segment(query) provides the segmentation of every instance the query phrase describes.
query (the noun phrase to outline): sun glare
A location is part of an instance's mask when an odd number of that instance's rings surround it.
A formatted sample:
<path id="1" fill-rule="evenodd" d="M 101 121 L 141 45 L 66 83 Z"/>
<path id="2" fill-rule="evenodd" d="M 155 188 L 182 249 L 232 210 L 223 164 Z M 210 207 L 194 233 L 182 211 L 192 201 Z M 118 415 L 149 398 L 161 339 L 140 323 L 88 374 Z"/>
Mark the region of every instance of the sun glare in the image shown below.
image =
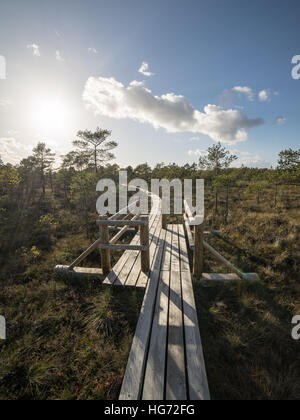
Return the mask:
<path id="1" fill-rule="evenodd" d="M 61 98 L 57 96 L 45 96 L 37 99 L 33 101 L 29 111 L 29 122 L 32 128 L 33 128 L 41 134 L 48 136 L 57 134 L 61 134 L 65 132 L 68 128 L 70 123 L 70 112 L 68 106 L 65 101 Z"/>

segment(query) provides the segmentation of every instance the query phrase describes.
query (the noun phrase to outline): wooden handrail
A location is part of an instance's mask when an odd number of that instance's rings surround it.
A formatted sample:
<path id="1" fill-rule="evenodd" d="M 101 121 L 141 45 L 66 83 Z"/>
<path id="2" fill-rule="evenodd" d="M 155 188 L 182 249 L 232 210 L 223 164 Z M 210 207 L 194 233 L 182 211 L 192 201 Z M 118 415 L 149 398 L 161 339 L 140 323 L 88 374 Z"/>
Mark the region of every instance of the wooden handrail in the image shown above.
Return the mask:
<path id="1" fill-rule="evenodd" d="M 184 200 L 184 206 L 185 210 L 184 219 L 190 247 L 194 251 L 193 256 L 193 274 L 196 279 L 202 279 L 203 269 L 204 254 L 203 247 L 203 227 L 204 215 L 194 215 L 191 210 L 186 200 Z M 192 235 L 191 226 L 193 226 L 194 236 Z"/>
<path id="2" fill-rule="evenodd" d="M 218 252 L 210 245 L 205 241 L 203 241 L 204 247 L 214 255 L 219 261 L 225 265 L 231 270 L 235 273 L 242 279 L 246 279 L 247 276 L 246 276 L 241 272 L 231 263 L 224 257 Z"/>
<path id="3" fill-rule="evenodd" d="M 135 202 L 124 208 L 109 218 L 102 216 L 96 222 L 99 227 L 99 233 L 100 237 L 88 248 L 67 268 L 69 271 L 73 270 L 75 266 L 79 264 L 92 252 L 97 248 L 99 249 L 101 256 L 102 268 L 104 276 L 112 270 L 110 251 L 114 249 L 131 250 L 136 250 L 141 251 L 141 263 L 142 271 L 148 272 L 150 268 L 149 255 L 149 221 L 147 216 L 141 216 L 139 211 L 137 215 L 133 215 L 131 211 L 141 200 L 136 200 Z M 140 228 L 140 245 L 117 244 L 117 242 L 123 235 L 128 230 L 128 226 L 134 226 L 136 229 Z M 111 239 L 109 239 L 109 226 L 122 227 L 122 229 Z"/>
<path id="4" fill-rule="evenodd" d="M 123 235 L 124 234 L 128 231 L 128 225 L 124 226 L 110 241 L 110 244 L 115 244 Z M 138 216 L 139 215 L 134 216 L 131 220 L 135 220 L 139 217 Z"/>
<path id="5" fill-rule="evenodd" d="M 97 220 L 97 224 L 101 226 L 107 226 L 105 227 L 112 226 L 122 227 L 125 226 L 145 226 L 148 222 L 144 220 L 137 220 L 139 219 L 131 220 L 116 220 L 105 219 L 101 220 Z"/>
<path id="6" fill-rule="evenodd" d="M 194 225 L 199 225 L 203 224 L 204 220 L 204 215 L 194 215 L 191 210 L 187 201 L 188 200 L 184 200 L 184 204 L 185 212 L 187 216 L 189 225 L 196 226 Z"/>
<path id="7" fill-rule="evenodd" d="M 126 207 L 122 209 L 118 212 L 112 216 L 107 219 L 110 220 L 115 220 L 121 217 L 121 216 L 131 212 L 130 210 L 134 207 L 135 207 L 136 204 L 140 202 L 140 200 L 136 200 L 136 201 Z"/>

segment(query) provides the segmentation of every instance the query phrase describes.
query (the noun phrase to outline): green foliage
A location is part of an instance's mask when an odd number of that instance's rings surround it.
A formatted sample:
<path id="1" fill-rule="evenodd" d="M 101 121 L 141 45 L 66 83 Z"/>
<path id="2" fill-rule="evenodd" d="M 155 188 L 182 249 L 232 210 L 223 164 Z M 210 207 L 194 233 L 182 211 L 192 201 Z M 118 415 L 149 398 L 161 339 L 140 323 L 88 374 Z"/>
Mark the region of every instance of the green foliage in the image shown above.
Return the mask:
<path id="1" fill-rule="evenodd" d="M 38 145 L 33 154 L 16 166 L 0 164 L 0 314 L 7 318 L 8 340 L 0 342 L 0 399 L 114 399 L 118 396 L 144 293 L 137 290 L 107 289 L 98 281 L 57 279 L 52 271 L 55 264 L 68 264 L 84 251 L 98 234 L 96 224 L 96 184 L 100 178 L 110 178 L 118 182 L 119 165 L 102 162 L 96 176 L 94 161 L 83 149 L 71 151 L 60 168 L 52 170 L 53 154 L 45 145 Z M 128 178 L 143 177 L 148 181 L 152 178 L 204 178 L 206 183 L 206 227 L 221 230 L 221 236 L 211 237 L 209 241 L 244 272 L 256 271 L 263 281 L 258 286 L 230 285 L 209 289 L 194 285 L 202 338 L 211 391 L 214 399 L 300 399 L 299 375 L 300 365 L 298 344 L 290 339 L 290 321 L 299 309 L 299 261 L 300 227 L 299 167 L 274 170 L 229 167 L 235 158 L 219 144 L 210 149 L 201 166 L 158 163 L 153 169 L 147 163 L 128 169 Z M 224 270 L 210 255 L 205 254 L 205 268 L 206 272 L 220 272 Z M 101 266 L 99 253 L 95 252 L 83 263 L 87 266 Z M 215 195 L 218 191 L 218 213 L 215 212 Z M 121 254 L 113 254 L 113 265 Z M 87 132 L 87 138 L 93 138 L 93 133 Z"/>
<path id="2" fill-rule="evenodd" d="M 111 135 L 111 131 L 101 129 L 97 127 L 96 131 L 92 132 L 89 130 L 79 131 L 77 134 L 78 140 L 73 141 L 73 145 L 79 149 L 84 154 L 84 158 L 86 159 L 88 164 L 92 162 L 94 166 L 96 174 L 98 171 L 98 163 L 102 164 L 111 160 L 115 158 L 115 157 L 111 151 L 116 148 L 118 144 L 114 141 L 108 141 L 108 139 Z M 78 153 L 77 158 L 78 160 Z"/>
<path id="3" fill-rule="evenodd" d="M 279 170 L 290 171 L 294 171 L 300 167 L 300 149 L 296 150 L 295 150 L 290 149 L 292 148 L 279 152 L 278 168 Z"/>
<path id="4" fill-rule="evenodd" d="M 204 169 L 213 171 L 217 176 L 223 168 L 228 168 L 236 159 L 237 161 L 237 156 L 233 155 L 229 151 L 222 147 L 221 143 L 208 148 L 207 155 L 199 158 L 199 167 Z"/>
<path id="5" fill-rule="evenodd" d="M 20 182 L 20 178 L 17 170 L 9 165 L 5 166 L 3 164 L 0 168 L 0 196 L 2 196 L 8 194 L 16 189 Z"/>

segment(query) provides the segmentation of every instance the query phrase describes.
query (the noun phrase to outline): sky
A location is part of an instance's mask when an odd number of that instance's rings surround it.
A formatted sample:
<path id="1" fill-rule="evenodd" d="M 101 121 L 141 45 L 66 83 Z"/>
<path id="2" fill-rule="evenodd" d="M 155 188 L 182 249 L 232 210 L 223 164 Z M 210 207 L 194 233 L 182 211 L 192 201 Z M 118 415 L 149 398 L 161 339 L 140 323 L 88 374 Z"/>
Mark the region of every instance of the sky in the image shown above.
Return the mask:
<path id="1" fill-rule="evenodd" d="M 78 130 L 95 130 L 97 126 L 113 131 L 111 139 L 118 142 L 115 162 L 123 167 L 146 162 L 152 166 L 159 162 L 183 164 L 197 162 L 207 149 L 219 141 L 238 157 L 237 166 L 266 167 L 275 166 L 279 151 L 288 148 L 299 149 L 300 119 L 300 79 L 292 78 L 292 58 L 300 54 L 300 40 L 299 23 L 300 2 L 296 0 L 279 1 L 275 0 L 154 0 L 150 2 L 145 0 L 0 0 L 0 155 L 3 161 L 16 164 L 29 155 L 39 141 L 45 142 L 59 157 L 70 151 Z"/>

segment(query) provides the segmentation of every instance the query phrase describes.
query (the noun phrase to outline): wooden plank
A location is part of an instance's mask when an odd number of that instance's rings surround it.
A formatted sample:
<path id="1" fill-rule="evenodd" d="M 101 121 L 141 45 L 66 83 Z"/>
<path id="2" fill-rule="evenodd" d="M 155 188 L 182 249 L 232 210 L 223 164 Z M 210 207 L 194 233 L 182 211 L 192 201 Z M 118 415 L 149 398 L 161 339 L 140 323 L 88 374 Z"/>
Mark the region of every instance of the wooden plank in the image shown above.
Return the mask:
<path id="1" fill-rule="evenodd" d="M 149 230 L 148 217 L 146 216 L 141 216 L 143 220 L 147 222 L 147 224 L 141 226 L 140 229 L 140 240 L 141 246 L 145 248 L 141 250 L 140 257 L 141 265 L 141 269 L 144 273 L 148 273 L 150 270 L 150 256 L 149 245 L 150 247 Z"/>
<path id="2" fill-rule="evenodd" d="M 187 216 L 184 213 L 184 218 L 185 226 L 187 234 L 189 245 L 190 249 L 194 249 L 194 240 L 191 229 L 190 225 L 189 225 Z"/>
<path id="3" fill-rule="evenodd" d="M 168 272 L 170 269 L 171 260 L 172 250 L 172 232 L 173 228 L 172 225 L 168 225 L 166 231 L 166 240 L 165 238 L 166 245 L 166 249 L 164 253 L 163 258 L 161 270 L 163 271 L 167 270 Z"/>
<path id="4" fill-rule="evenodd" d="M 57 265 L 55 268 L 55 272 L 60 275 L 65 275 L 77 277 L 85 276 L 97 277 L 95 278 L 103 277 L 103 273 L 102 269 L 92 268 L 78 267 L 74 267 L 74 268 L 70 270 L 68 266 L 61 265 Z"/>
<path id="5" fill-rule="evenodd" d="M 178 224 L 173 224 L 172 235 L 172 246 L 171 265 L 171 271 L 180 271 L 180 252 L 179 245 L 178 228 Z"/>
<path id="6" fill-rule="evenodd" d="M 120 285 L 120 286 L 124 284 L 126 280 L 126 278 L 124 279 L 124 283 L 120 282 L 119 276 L 121 272 L 129 257 L 133 258 L 133 262 L 134 261 L 134 257 L 137 257 L 138 253 L 139 252 L 131 251 L 125 251 L 125 252 L 118 261 L 115 265 L 112 270 L 107 276 L 104 281 L 103 284 L 108 285 Z M 131 242 L 131 244 L 137 244 L 139 241 L 139 231 L 135 236 Z M 156 216 L 155 214 L 151 213 L 150 220 L 149 225 L 150 223 L 150 227 L 154 223 Z"/>
<path id="7" fill-rule="evenodd" d="M 141 270 L 141 257 L 139 252 L 131 252 L 123 268 L 119 274 L 115 285 L 131 286 L 135 286 L 137 282 L 139 274 Z M 160 217 L 156 216 L 153 220 L 151 224 L 150 232 L 149 236 L 151 242 L 152 241 L 153 231 L 158 223 Z"/>
<path id="8" fill-rule="evenodd" d="M 164 393 L 166 361 L 167 338 L 168 326 L 167 328 L 168 320 L 169 286 L 170 278 L 170 271 L 161 271 L 154 315 L 152 326 L 152 329 L 145 375 L 142 399 L 145 400 L 164 400 Z"/>
<path id="9" fill-rule="evenodd" d="M 111 264 L 111 259 L 110 250 L 108 249 L 100 249 L 101 261 L 101 266 L 104 274 L 107 275 L 111 270 L 112 269 Z M 107 225 L 100 225 L 99 228 L 101 243 L 101 245 L 108 244 L 109 242 L 109 230 Z M 106 220 L 102 220 L 100 221 L 104 221 Z"/>
<path id="10" fill-rule="evenodd" d="M 182 279 L 183 318 L 184 320 L 184 326 L 186 351 L 188 387 L 189 393 L 189 399 L 194 400 L 210 400 L 210 396 L 205 365 L 200 334 L 192 284 L 191 273 L 186 271 L 181 273 Z"/>
<path id="11" fill-rule="evenodd" d="M 156 259 L 157 254 L 159 247 L 163 246 L 163 242 L 164 240 L 165 234 L 161 237 L 162 230 L 159 221 L 156 226 L 156 229 L 154 233 L 150 235 L 152 242 L 151 240 L 150 251 L 150 258 L 151 270 L 155 269 L 154 267 Z M 147 274 L 140 271 L 138 274 L 136 283 L 136 287 L 141 288 L 145 288 L 147 284 L 149 277 Z M 130 280 L 132 276 L 132 274 L 131 273 Z M 156 268 L 159 270 L 160 267 Z M 127 284 L 128 280 L 127 280 L 126 285 L 127 287 Z M 139 260 L 137 263 L 139 264 Z"/>
<path id="12" fill-rule="evenodd" d="M 179 240 L 180 256 L 180 260 L 181 272 L 190 272 L 190 267 L 188 254 L 186 241 L 184 231 L 183 225 L 179 225 Z"/>
<path id="13" fill-rule="evenodd" d="M 146 358 L 146 351 L 149 343 L 152 319 L 159 276 L 159 271 L 152 271 L 150 275 L 150 280 L 147 287 L 142 306 L 134 337 L 127 364 L 119 398 L 121 400 L 136 400 L 140 399 L 142 388 Z"/>
<path id="14" fill-rule="evenodd" d="M 150 273 L 143 302 L 141 311 L 131 349 L 119 398 L 121 400 L 138 400 L 141 396 L 143 383 L 147 357 L 147 350 L 149 343 L 156 298 L 160 272 L 159 270 L 152 270 Z M 156 257 L 156 263 L 160 266 L 163 256 L 163 252 L 160 252 Z M 162 237 L 164 237 L 166 230 L 161 230 Z M 164 244 L 158 248 L 159 250 L 164 249 Z"/>
<path id="15" fill-rule="evenodd" d="M 116 250 L 143 251 L 147 251 L 149 248 L 149 246 L 141 245 L 134 245 L 130 243 L 131 244 L 100 244 L 99 247 L 100 251 L 102 249 Z"/>
<path id="16" fill-rule="evenodd" d="M 114 220 L 107 219 L 103 220 L 97 220 L 96 224 L 97 223 L 100 226 L 115 226 L 119 227 L 128 226 L 143 226 L 148 223 L 147 222 L 143 220 Z"/>
<path id="17" fill-rule="evenodd" d="M 168 342 L 167 365 L 166 388 L 166 400 L 186 400 L 187 398 L 185 367 L 184 342 L 183 329 L 182 303 L 181 294 L 181 281 L 180 272 L 173 271 L 175 272 L 171 272 L 170 281 L 169 315 L 168 320 Z"/>
<path id="18" fill-rule="evenodd" d="M 241 281 L 241 279 L 238 275 L 234 273 L 225 274 L 219 273 L 221 274 L 211 273 L 203 273 L 201 281 L 207 282 L 210 283 L 220 282 Z M 255 281 L 260 281 L 259 277 L 257 273 L 244 273 L 244 279 L 242 280 Z"/>
<path id="19" fill-rule="evenodd" d="M 196 279 L 200 280 L 202 276 L 203 271 L 204 259 L 203 238 L 203 226 L 201 225 L 195 225 L 194 228 L 194 243 L 193 264 L 193 274 Z"/>

